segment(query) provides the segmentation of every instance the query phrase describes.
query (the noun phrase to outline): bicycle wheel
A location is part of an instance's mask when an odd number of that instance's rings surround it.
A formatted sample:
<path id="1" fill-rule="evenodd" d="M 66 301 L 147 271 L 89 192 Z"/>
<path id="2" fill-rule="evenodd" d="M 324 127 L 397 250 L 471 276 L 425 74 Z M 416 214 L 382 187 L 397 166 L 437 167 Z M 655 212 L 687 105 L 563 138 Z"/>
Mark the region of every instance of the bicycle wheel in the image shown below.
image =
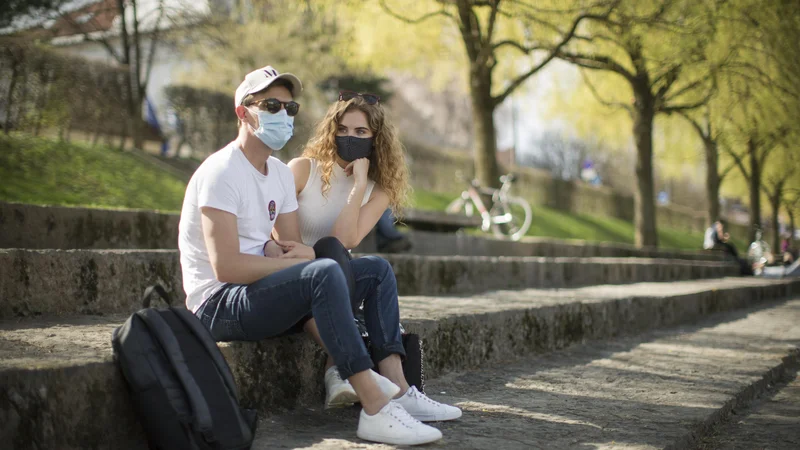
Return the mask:
<path id="1" fill-rule="evenodd" d="M 459 197 L 454 200 L 446 207 L 445 211 L 450 214 L 456 214 L 461 213 L 465 203 L 464 199 Z"/>
<path id="2" fill-rule="evenodd" d="M 490 214 L 492 218 L 492 230 L 494 235 L 498 237 L 506 236 L 514 240 L 519 240 L 526 234 L 532 222 L 532 212 L 530 206 L 526 200 L 518 197 L 508 196 L 504 202 L 494 205 Z"/>

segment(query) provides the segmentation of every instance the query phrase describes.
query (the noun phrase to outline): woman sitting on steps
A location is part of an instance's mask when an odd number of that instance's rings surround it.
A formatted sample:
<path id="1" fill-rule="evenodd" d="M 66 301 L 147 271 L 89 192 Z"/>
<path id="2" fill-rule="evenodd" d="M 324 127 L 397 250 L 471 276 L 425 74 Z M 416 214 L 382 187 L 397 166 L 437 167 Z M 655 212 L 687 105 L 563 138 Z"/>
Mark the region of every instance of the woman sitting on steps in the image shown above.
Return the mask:
<path id="1" fill-rule="evenodd" d="M 403 373 L 401 359 L 405 356 L 401 341 L 397 286 L 391 264 L 376 255 L 352 259 L 347 249 L 355 248 L 375 225 L 388 206 L 396 211 L 406 200 L 408 189 L 408 172 L 401 143 L 393 126 L 387 122 L 379 96 L 342 91 L 338 101 L 331 106 L 300 158 L 293 159 L 289 164 L 294 176 L 299 205 L 298 217 L 303 244 L 314 247 L 317 257 L 333 258 L 342 266 L 349 285 L 354 312 L 358 312 L 362 299 L 364 318 L 380 373 L 401 388 L 394 400 L 416 419 L 423 421 L 453 420 L 461 416 L 461 409 L 433 401 L 408 383 Z M 351 385 L 340 377 L 333 360 L 329 357 L 326 364 L 325 380 L 327 408 L 357 403 L 358 398 Z M 280 255 L 276 244 L 268 251 Z"/>

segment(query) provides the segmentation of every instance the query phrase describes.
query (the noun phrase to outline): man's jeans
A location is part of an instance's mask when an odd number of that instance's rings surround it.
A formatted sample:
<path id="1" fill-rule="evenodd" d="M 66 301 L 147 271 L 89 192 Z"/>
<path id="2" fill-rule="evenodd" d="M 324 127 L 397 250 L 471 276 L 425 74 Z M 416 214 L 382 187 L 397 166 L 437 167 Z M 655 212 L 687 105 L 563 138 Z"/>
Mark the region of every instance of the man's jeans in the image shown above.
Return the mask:
<path id="1" fill-rule="evenodd" d="M 322 340 L 333 359 L 343 379 L 373 367 L 372 361 L 354 322 L 349 292 L 342 269 L 332 259 L 319 259 L 291 267 L 267 276 L 249 285 L 228 284 L 221 288 L 197 310 L 196 314 L 217 341 L 245 340 L 254 341 L 279 336 L 290 330 L 310 313 L 315 318 Z M 394 353 L 405 357 L 400 334 L 396 281 L 389 263 L 378 257 L 365 257 L 351 261 L 357 293 L 365 298 L 365 313 L 368 328 L 377 362 Z"/>

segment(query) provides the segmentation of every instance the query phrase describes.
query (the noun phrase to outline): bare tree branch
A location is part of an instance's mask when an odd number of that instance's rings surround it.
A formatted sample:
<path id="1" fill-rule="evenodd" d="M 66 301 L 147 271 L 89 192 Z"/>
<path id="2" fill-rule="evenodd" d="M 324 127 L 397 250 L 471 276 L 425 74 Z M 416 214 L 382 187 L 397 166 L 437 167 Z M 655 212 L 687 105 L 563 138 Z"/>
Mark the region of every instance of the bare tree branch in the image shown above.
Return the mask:
<path id="1" fill-rule="evenodd" d="M 530 46 L 532 47 L 525 46 L 516 41 L 512 40 L 504 40 L 496 43 L 492 46 L 492 50 L 497 50 L 503 47 L 509 46 L 514 48 L 525 54 L 529 54 L 535 51 L 548 49 L 544 46 Z"/>
<path id="2" fill-rule="evenodd" d="M 122 58 L 110 43 L 106 37 L 104 31 L 96 31 L 94 38 L 92 35 L 91 28 L 98 30 L 103 29 L 97 19 L 97 12 L 90 18 L 87 24 L 92 24 L 94 27 L 85 27 L 81 24 L 77 23 L 72 16 L 75 13 L 74 12 L 59 13 L 61 18 L 62 18 L 74 29 L 80 32 L 84 39 L 89 42 L 95 42 L 101 44 L 107 50 L 111 57 L 119 63 L 122 63 Z M 98 12 L 107 12 L 112 10 L 112 8 L 100 10 Z M 118 14 L 122 14 L 121 10 Z"/>
<path id="3" fill-rule="evenodd" d="M 733 169 L 737 167 L 737 166 L 736 162 L 732 163 L 726 168 L 721 172 L 719 173 L 719 177 L 720 185 L 722 182 Z"/>
<path id="4" fill-rule="evenodd" d="M 417 18 L 408 18 L 400 15 L 391 10 L 387 4 L 385 0 L 380 0 L 380 4 L 382 8 L 386 13 L 395 18 L 404 22 L 411 24 L 417 24 L 436 16 L 445 16 L 455 20 L 455 17 L 444 9 L 429 13 L 423 15 Z"/>
<path id="5" fill-rule="evenodd" d="M 499 5 L 501 0 L 495 0 L 492 2 L 490 14 L 488 22 L 486 35 L 485 42 L 485 48 L 490 49 L 495 27 Z"/>
<path id="6" fill-rule="evenodd" d="M 662 98 L 665 103 L 669 101 L 679 97 L 684 94 L 700 87 L 709 80 L 701 78 L 686 85 L 674 92 L 667 94 L 668 89 L 673 85 L 665 85 L 666 89 L 663 94 Z M 703 103 L 705 103 L 710 100 L 713 95 L 716 91 L 716 83 L 715 84 L 712 79 L 712 85 L 708 92 Z"/>
<path id="7" fill-rule="evenodd" d="M 708 103 L 708 101 L 714 96 L 714 91 L 710 90 L 703 99 L 697 101 L 693 103 L 680 104 L 669 106 L 662 106 L 659 111 L 668 114 L 676 112 L 692 110 L 700 107 Z"/>
<path id="8" fill-rule="evenodd" d="M 165 15 L 163 0 L 162 1 L 159 6 L 159 14 L 156 20 L 154 28 L 150 38 L 151 39 L 149 49 L 145 70 L 145 74 L 144 79 L 141 84 L 141 89 L 140 96 L 144 95 L 146 88 L 149 83 L 155 57 L 157 46 L 161 39 L 161 23 Z"/>
<path id="9" fill-rule="evenodd" d="M 676 111 L 676 113 L 683 117 L 695 130 L 700 137 L 704 140 L 708 139 L 711 137 L 706 135 L 705 131 L 698 121 L 693 118 L 685 111 L 681 110 L 682 111 Z"/>
<path id="10" fill-rule="evenodd" d="M 607 101 L 601 97 L 599 92 L 594 85 L 587 76 L 584 70 L 580 70 L 581 75 L 584 81 L 595 99 L 600 103 L 607 107 L 614 108 L 620 108 L 624 109 L 630 113 L 634 113 L 631 105 L 619 102 L 613 102 Z"/>
<path id="11" fill-rule="evenodd" d="M 563 35 L 561 40 L 549 53 L 541 62 L 533 67 L 527 72 L 515 79 L 506 89 L 503 93 L 493 99 L 495 105 L 501 104 L 510 94 L 527 80 L 531 76 L 540 70 L 557 56 L 561 50 L 569 41 L 575 33 L 578 27 L 583 20 L 604 17 L 593 14 L 582 14 L 575 19 L 567 34 Z M 606 16 L 611 12 L 607 12 L 605 16 Z"/>
<path id="12" fill-rule="evenodd" d="M 721 145 L 720 148 L 721 148 L 734 159 L 735 164 L 740 170 L 742 174 L 746 180 L 750 180 L 751 177 L 746 168 L 743 161 L 742 157 L 734 152 L 729 148 L 725 145 Z"/>
<path id="13" fill-rule="evenodd" d="M 608 56 L 576 53 L 560 51 L 558 57 L 577 65 L 588 69 L 597 70 L 605 70 L 614 72 L 626 78 L 628 81 L 633 82 L 635 78 L 634 74 L 627 70 L 624 66 Z"/>

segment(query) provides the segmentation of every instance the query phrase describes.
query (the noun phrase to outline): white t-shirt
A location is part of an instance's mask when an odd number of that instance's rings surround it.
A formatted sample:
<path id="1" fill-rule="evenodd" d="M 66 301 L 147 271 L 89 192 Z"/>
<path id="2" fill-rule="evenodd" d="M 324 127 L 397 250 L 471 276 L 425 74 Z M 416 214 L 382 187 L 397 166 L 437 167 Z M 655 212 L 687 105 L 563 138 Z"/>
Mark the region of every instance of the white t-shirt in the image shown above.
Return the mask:
<path id="1" fill-rule="evenodd" d="M 295 192 L 293 175 L 289 167 L 274 157 L 267 159 L 268 175 L 262 175 L 248 160 L 238 145 L 234 142 L 207 158 L 195 172 L 188 184 L 181 213 L 179 228 L 179 240 L 180 258 L 187 308 L 194 312 L 218 289 L 224 284 L 216 279 L 210 262 L 201 227 L 201 207 L 210 207 L 234 214 L 237 218 L 237 226 L 241 253 L 263 256 L 263 246 L 269 239 L 278 214 L 294 212 L 298 207 Z"/>

